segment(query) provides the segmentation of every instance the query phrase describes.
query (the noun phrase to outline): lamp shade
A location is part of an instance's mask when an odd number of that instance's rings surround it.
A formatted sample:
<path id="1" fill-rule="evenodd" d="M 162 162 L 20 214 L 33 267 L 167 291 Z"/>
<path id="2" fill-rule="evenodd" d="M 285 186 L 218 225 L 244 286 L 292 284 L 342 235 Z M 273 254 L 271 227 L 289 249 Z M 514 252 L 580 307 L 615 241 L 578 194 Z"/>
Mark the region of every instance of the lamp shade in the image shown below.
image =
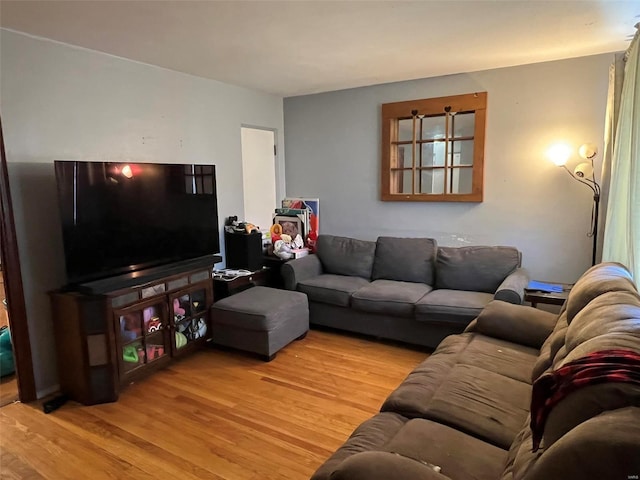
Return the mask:
<path id="1" fill-rule="evenodd" d="M 547 156 L 555 165 L 560 166 L 565 165 L 571 155 L 571 149 L 568 145 L 564 144 L 555 144 L 550 147 L 547 151 Z"/>
<path id="2" fill-rule="evenodd" d="M 593 167 L 590 163 L 586 162 L 583 162 L 576 166 L 574 170 L 574 175 L 579 178 L 588 178 L 592 176 L 594 171 Z"/>
<path id="3" fill-rule="evenodd" d="M 594 157 L 597 153 L 597 147 L 595 144 L 591 143 L 587 143 L 580 146 L 578 152 L 579 156 L 584 159 L 590 159 Z"/>

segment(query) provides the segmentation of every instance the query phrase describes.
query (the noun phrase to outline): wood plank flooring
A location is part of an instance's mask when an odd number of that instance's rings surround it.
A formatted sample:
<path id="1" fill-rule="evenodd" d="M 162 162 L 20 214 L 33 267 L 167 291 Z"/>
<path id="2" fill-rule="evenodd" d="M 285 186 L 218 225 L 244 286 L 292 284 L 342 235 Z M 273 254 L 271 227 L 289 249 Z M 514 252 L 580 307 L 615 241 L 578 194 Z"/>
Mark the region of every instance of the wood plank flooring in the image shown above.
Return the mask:
<path id="1" fill-rule="evenodd" d="M 45 416 L 39 404 L 11 404 L 0 409 L 0 477 L 4 479 L 134 479 L 289 480 L 309 478 L 325 459 L 346 440 L 355 427 L 378 411 L 384 399 L 429 352 L 424 350 L 327 331 L 311 330 L 304 340 L 294 342 L 283 350 L 269 364 L 245 353 L 213 348 L 199 352 L 123 390 L 118 402 L 88 407 L 72 402 Z"/>

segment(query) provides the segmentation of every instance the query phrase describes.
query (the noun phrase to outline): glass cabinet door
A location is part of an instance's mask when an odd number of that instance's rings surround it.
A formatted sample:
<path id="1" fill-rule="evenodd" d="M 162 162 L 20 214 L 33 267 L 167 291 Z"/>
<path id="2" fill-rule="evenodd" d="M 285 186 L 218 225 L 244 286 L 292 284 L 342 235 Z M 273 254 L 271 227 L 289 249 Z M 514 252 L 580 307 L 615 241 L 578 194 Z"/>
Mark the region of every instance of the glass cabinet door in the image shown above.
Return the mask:
<path id="1" fill-rule="evenodd" d="M 156 300 L 155 302 L 140 304 L 130 308 L 114 312 L 118 320 L 119 330 L 118 334 L 121 358 L 120 365 L 122 374 L 126 374 L 146 365 L 150 364 L 169 355 L 168 331 L 166 317 L 166 308 L 164 303 Z"/>
<path id="2" fill-rule="evenodd" d="M 194 342 L 203 341 L 210 336 L 207 307 L 210 303 L 210 289 L 203 287 L 186 290 L 176 293 L 171 299 L 170 315 L 174 332 L 173 344 L 175 353 L 178 353 Z"/>

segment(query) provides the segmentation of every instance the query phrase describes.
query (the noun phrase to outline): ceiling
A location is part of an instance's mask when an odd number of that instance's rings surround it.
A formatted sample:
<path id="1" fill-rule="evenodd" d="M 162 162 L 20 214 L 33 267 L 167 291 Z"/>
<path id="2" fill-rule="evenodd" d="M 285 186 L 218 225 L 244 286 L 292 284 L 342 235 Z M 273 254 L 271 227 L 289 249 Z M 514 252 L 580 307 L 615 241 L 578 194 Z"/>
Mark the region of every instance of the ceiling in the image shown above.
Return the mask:
<path id="1" fill-rule="evenodd" d="M 419 78 L 437 76 L 625 50 L 635 32 L 634 24 L 640 19 L 640 0 L 588 0 L 522 0 L 324 1 L 245 1 L 137 0 L 23 1 L 0 0 L 0 26 L 5 28 L 203 77 L 267 92 L 283 97 Z"/>

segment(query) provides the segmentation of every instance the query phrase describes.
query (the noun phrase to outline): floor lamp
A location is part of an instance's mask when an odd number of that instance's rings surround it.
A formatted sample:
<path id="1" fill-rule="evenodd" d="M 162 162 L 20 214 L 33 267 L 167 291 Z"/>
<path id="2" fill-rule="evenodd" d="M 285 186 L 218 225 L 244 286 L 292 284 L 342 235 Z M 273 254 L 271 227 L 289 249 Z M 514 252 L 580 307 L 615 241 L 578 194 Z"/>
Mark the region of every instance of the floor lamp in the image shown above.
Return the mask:
<path id="1" fill-rule="evenodd" d="M 593 193 L 593 200 L 591 224 L 590 232 L 586 235 L 593 238 L 592 265 L 596 264 L 597 242 L 599 207 L 601 189 L 595 178 L 594 159 L 597 153 L 597 147 L 593 144 L 584 144 L 579 148 L 578 153 L 581 158 L 588 161 L 578 164 L 572 172 L 567 168 L 566 164 L 571 154 L 571 148 L 565 145 L 560 144 L 554 146 L 549 149 L 548 153 L 549 159 L 558 166 L 563 167 L 572 178 L 590 188 Z"/>

